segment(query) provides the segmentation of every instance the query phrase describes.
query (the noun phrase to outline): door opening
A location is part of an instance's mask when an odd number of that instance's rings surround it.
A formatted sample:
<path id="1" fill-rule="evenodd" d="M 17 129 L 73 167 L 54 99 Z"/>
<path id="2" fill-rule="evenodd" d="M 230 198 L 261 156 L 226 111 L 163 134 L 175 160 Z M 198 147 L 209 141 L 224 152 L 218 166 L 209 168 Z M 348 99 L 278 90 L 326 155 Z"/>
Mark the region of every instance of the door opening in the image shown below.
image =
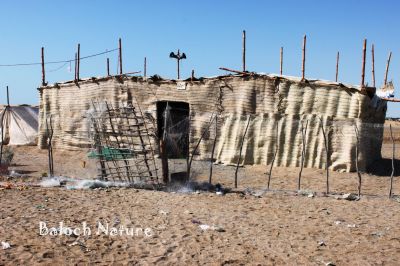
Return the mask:
<path id="1" fill-rule="evenodd" d="M 164 133 L 164 127 L 166 132 L 165 145 L 166 150 L 168 158 L 172 159 L 187 158 L 189 149 L 189 104 L 185 102 L 163 101 L 158 101 L 157 104 L 157 119 L 158 137 L 160 140 L 163 139 Z"/>

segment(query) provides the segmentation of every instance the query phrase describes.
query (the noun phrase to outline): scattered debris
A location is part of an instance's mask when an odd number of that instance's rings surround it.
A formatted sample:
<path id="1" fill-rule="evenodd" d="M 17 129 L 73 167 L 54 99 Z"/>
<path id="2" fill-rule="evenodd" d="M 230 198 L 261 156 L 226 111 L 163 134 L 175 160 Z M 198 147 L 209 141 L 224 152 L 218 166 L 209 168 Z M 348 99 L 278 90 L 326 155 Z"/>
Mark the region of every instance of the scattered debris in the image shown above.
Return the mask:
<path id="1" fill-rule="evenodd" d="M 298 195 L 305 196 L 309 197 L 307 198 L 311 198 L 315 197 L 316 193 L 312 191 L 308 190 L 298 190 Z"/>
<path id="2" fill-rule="evenodd" d="M 1 241 L 2 248 L 3 250 L 11 248 L 11 245 L 7 242 Z"/>
<path id="3" fill-rule="evenodd" d="M 377 231 L 379 232 L 375 232 L 371 233 L 371 236 L 381 237 L 384 236 L 384 232 L 383 232 Z"/>
<path id="4" fill-rule="evenodd" d="M 225 230 L 220 226 L 212 225 L 212 226 L 205 224 L 200 224 L 199 227 L 202 228 L 200 229 L 204 231 L 208 230 L 212 230 L 218 232 L 225 232 Z"/>
<path id="5" fill-rule="evenodd" d="M 159 213 L 163 215 L 167 215 L 169 212 L 162 210 L 160 210 Z"/>
<path id="6" fill-rule="evenodd" d="M 361 198 L 356 195 L 357 194 L 351 193 L 347 193 L 342 195 L 342 199 L 348 200 L 351 201 L 357 201 Z"/>

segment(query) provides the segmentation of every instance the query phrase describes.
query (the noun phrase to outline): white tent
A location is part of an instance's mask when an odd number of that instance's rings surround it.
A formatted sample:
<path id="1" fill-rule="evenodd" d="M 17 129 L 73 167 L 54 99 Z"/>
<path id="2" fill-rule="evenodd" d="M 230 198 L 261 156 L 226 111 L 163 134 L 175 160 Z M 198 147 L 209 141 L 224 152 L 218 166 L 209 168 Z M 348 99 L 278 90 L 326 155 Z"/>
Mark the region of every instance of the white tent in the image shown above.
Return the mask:
<path id="1" fill-rule="evenodd" d="M 34 106 L 24 105 L 20 105 L 16 106 L 8 106 L 10 107 L 3 106 L 1 107 L 0 118 L 1 120 L 3 118 L 3 126 L 4 130 L 3 139 L 4 144 L 9 145 L 32 145 L 36 144 L 37 140 L 38 130 L 38 107 Z M 0 127 L 0 133 L 2 130 Z M 0 141 L 1 144 L 1 138 Z"/>

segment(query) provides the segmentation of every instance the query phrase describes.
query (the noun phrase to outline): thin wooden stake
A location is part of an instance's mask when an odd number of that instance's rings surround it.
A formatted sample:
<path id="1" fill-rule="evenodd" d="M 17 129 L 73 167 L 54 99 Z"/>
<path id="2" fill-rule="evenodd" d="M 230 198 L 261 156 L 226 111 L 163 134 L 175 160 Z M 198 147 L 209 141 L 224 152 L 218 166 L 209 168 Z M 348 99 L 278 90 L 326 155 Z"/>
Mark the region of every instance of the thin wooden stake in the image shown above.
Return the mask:
<path id="1" fill-rule="evenodd" d="M 76 83 L 77 79 L 77 53 L 75 53 L 75 59 L 74 64 L 75 62 L 74 71 L 74 80 Z"/>
<path id="2" fill-rule="evenodd" d="M 281 47 L 280 50 L 280 74 L 282 77 L 283 73 L 283 47 Z"/>
<path id="3" fill-rule="evenodd" d="M 388 58 L 386 66 L 384 81 L 384 85 L 388 84 L 387 83 L 388 72 L 389 70 L 390 62 L 392 54 L 392 52 L 390 52 Z"/>
<path id="4" fill-rule="evenodd" d="M 210 185 L 212 182 L 213 165 L 214 161 L 214 156 L 215 148 L 217 140 L 218 128 L 218 118 L 216 115 L 215 122 L 215 137 L 213 143 L 211 155 L 210 164 L 209 182 Z"/>
<path id="5" fill-rule="evenodd" d="M 202 133 L 202 134 L 199 139 L 195 147 L 192 152 L 192 154 L 190 158 L 189 163 L 187 165 L 187 173 L 189 179 L 190 177 L 190 175 L 191 167 L 194 156 L 195 155 L 200 144 L 206 133 L 209 129 L 213 121 L 216 117 L 216 114 L 215 117 L 213 112 L 211 115 L 211 116 L 210 120 L 207 126 Z"/>
<path id="6" fill-rule="evenodd" d="M 326 194 L 329 194 L 329 156 L 328 143 L 325 130 L 323 125 L 323 121 L 321 117 L 320 116 L 321 127 L 324 139 L 324 143 L 326 155 L 326 162 L 325 166 L 326 174 Z"/>
<path id="7" fill-rule="evenodd" d="M 195 74 L 194 70 L 192 70 L 191 75 L 191 81 L 193 82 L 194 78 L 194 74 L 195 76 L 194 72 Z"/>
<path id="8" fill-rule="evenodd" d="M 166 147 L 167 133 L 167 129 L 169 116 L 169 112 L 170 108 L 168 102 L 167 103 L 164 113 L 164 120 L 163 135 L 160 146 L 160 150 L 162 162 L 162 168 L 163 182 L 168 184 L 169 180 L 169 176 L 168 157 Z"/>
<path id="9" fill-rule="evenodd" d="M 336 70 L 335 81 L 338 82 L 338 78 L 339 64 L 339 57 L 340 55 L 338 50 L 336 60 Z"/>
<path id="10" fill-rule="evenodd" d="M 250 116 L 248 116 L 248 119 L 247 124 L 245 130 L 245 131 L 241 140 L 240 150 L 239 152 L 239 156 L 236 167 L 235 174 L 235 188 L 237 188 L 237 181 L 239 165 L 241 159 L 242 151 L 243 146 L 245 138 L 250 122 Z"/>
<path id="11" fill-rule="evenodd" d="M 41 50 L 41 58 L 42 74 L 42 86 L 45 86 L 46 85 L 45 78 L 45 70 L 44 55 L 44 47 L 42 47 Z"/>
<path id="12" fill-rule="evenodd" d="M 359 170 L 358 163 L 359 145 L 359 133 L 357 125 L 355 123 L 354 127 L 355 125 L 356 142 L 356 150 L 355 148 L 356 154 L 356 169 L 358 177 L 358 197 L 362 196 L 361 195 L 362 178 L 361 174 Z"/>
<path id="13" fill-rule="evenodd" d="M 276 145 L 275 150 L 270 167 L 268 178 L 267 188 L 269 191 L 270 187 L 270 183 L 272 174 L 272 171 L 274 163 L 279 147 L 279 122 L 277 122 L 276 129 Z"/>
<path id="14" fill-rule="evenodd" d="M 372 66 L 372 83 L 373 87 L 376 87 L 375 78 L 375 66 L 374 51 L 374 44 L 372 44 L 371 52 Z"/>
<path id="15" fill-rule="evenodd" d="M 302 173 L 304 166 L 305 155 L 306 143 L 306 136 L 308 124 L 308 120 L 307 119 L 305 128 L 303 127 L 303 123 L 301 120 L 301 125 L 302 143 L 302 153 L 301 162 L 301 166 L 298 178 L 298 190 L 300 190 L 301 186 L 301 181 Z"/>
<path id="16" fill-rule="evenodd" d="M 120 75 L 124 74 L 123 73 L 122 64 L 122 42 L 120 37 L 119 39 L 119 65 Z"/>
<path id="17" fill-rule="evenodd" d="M 110 76 L 110 67 L 109 58 L 107 58 L 107 76 Z"/>
<path id="18" fill-rule="evenodd" d="M 247 31 L 243 30 L 242 41 L 242 68 L 243 72 L 246 72 L 246 32 Z"/>
<path id="19" fill-rule="evenodd" d="M 77 55 L 77 81 L 81 80 L 80 79 L 80 45 L 78 42 Z"/>
<path id="20" fill-rule="evenodd" d="M 305 34 L 303 40 L 302 57 L 302 80 L 306 79 L 305 78 L 305 69 L 306 53 L 306 36 Z"/>
<path id="21" fill-rule="evenodd" d="M 7 106 L 10 107 L 9 93 L 9 89 L 7 85 L 6 87 L 7 97 Z"/>
<path id="22" fill-rule="evenodd" d="M 393 197 L 392 196 L 393 182 L 394 172 L 395 170 L 394 165 L 395 149 L 395 144 L 392 132 L 392 128 L 391 125 L 389 125 L 390 129 L 390 134 L 392 142 L 392 170 L 390 179 L 390 183 L 389 198 Z"/>
<path id="23" fill-rule="evenodd" d="M 147 77 L 147 59 L 148 58 L 144 57 L 144 77 Z"/>
<path id="24" fill-rule="evenodd" d="M 367 41 L 365 38 L 363 44 L 363 48 L 362 65 L 361 82 L 361 88 L 363 88 L 365 84 L 365 72 L 366 56 L 366 51 Z"/>

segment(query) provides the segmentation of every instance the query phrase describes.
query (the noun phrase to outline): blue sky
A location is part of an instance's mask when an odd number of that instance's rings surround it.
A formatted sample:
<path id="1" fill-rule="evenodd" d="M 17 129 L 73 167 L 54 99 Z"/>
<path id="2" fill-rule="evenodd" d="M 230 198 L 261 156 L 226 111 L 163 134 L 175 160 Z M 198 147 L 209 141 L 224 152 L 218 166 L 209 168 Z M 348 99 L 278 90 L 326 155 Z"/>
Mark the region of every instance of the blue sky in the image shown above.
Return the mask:
<path id="1" fill-rule="evenodd" d="M 359 85 L 361 76 L 362 43 L 364 38 L 368 39 L 366 81 L 371 83 L 371 43 L 375 44 L 375 64 L 377 85 L 382 85 L 386 61 L 389 51 L 393 52 L 389 78 L 398 87 L 400 70 L 400 1 L 319 1 L 315 0 L 291 1 L 208 1 L 59 1 L 11 1 L 3 0 L 0 4 L 1 9 L 0 24 L 0 64 L 40 62 L 40 48 L 44 45 L 46 61 L 73 59 L 77 44 L 81 43 L 81 56 L 89 55 L 118 47 L 118 38 L 122 37 L 124 72 L 139 71 L 143 69 L 143 57 L 148 57 L 148 75 L 158 74 L 164 77 L 174 78 L 176 74 L 176 62 L 168 57 L 169 53 L 179 48 L 187 54 L 188 59 L 183 61 L 180 75 L 184 78 L 189 77 L 193 68 L 198 76 L 212 76 L 225 73 L 217 69 L 222 66 L 237 69 L 241 68 L 241 39 L 242 29 L 247 31 L 247 67 L 249 71 L 279 73 L 279 48 L 284 46 L 284 74 L 297 76 L 301 75 L 301 47 L 303 34 L 307 34 L 307 48 L 306 77 L 334 80 L 335 74 L 336 52 L 341 51 L 339 81 Z M 12 104 L 38 104 L 37 88 L 41 81 L 41 66 L 23 67 L 0 67 L 0 102 L 4 104 L 5 92 L 1 91 L 7 84 L 10 88 Z M 117 70 L 117 52 L 81 61 L 81 77 L 101 76 L 106 74 L 106 57 L 110 57 L 112 74 Z M 74 73 L 62 65 L 46 65 L 47 79 L 50 83 L 73 79 Z M 400 116 L 400 104 L 389 104 L 388 116 Z"/>

